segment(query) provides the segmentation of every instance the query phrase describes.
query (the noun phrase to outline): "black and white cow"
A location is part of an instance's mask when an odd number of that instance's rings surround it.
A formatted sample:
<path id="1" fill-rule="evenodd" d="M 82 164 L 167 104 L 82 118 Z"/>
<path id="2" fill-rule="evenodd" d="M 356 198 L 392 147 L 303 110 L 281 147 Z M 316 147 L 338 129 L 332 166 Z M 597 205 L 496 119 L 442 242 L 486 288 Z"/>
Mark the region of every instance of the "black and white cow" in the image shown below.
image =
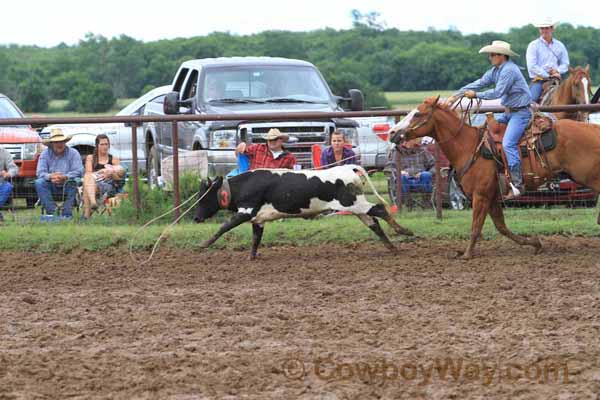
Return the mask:
<path id="1" fill-rule="evenodd" d="M 390 251 L 396 250 L 378 223 L 377 218 L 382 218 L 392 227 L 397 234 L 412 235 L 412 232 L 396 223 L 383 204 L 374 204 L 368 201 L 363 193 L 361 175 L 373 186 L 364 169 L 356 165 L 346 165 L 324 170 L 257 169 L 230 178 L 224 181 L 222 177 L 201 182 L 199 194 L 204 196 L 199 203 L 195 218 L 195 222 L 202 222 L 216 214 L 219 209 L 228 209 L 236 213 L 229 221 L 223 224 L 215 235 L 200 246 L 204 248 L 210 246 L 224 233 L 247 221 L 253 223 L 253 241 L 250 259 L 255 259 L 262 236 L 265 222 L 285 218 L 301 217 L 309 218 L 330 210 L 337 211 L 346 211 L 354 214 L 378 236 Z"/>

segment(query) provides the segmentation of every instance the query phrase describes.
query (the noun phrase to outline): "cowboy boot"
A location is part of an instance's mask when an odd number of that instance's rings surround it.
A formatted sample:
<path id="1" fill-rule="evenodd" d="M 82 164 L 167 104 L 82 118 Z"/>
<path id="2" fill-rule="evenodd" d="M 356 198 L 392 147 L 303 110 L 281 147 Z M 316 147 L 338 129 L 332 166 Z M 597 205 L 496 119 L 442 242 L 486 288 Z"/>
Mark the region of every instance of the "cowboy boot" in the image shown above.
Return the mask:
<path id="1" fill-rule="evenodd" d="M 508 168 L 509 170 L 511 181 L 509 182 L 510 192 L 502 199 L 507 200 L 511 200 L 516 198 L 520 196 L 524 190 L 521 170 L 521 166 L 522 165 L 518 164 Z"/>

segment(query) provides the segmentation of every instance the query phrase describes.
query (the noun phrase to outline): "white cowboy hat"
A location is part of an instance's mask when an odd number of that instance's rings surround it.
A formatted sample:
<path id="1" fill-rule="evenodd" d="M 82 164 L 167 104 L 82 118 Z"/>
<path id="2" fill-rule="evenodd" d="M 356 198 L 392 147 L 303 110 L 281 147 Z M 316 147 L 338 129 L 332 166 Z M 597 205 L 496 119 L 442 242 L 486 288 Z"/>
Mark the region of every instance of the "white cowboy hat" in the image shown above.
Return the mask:
<path id="1" fill-rule="evenodd" d="M 280 132 L 280 130 L 276 128 L 271 128 L 268 132 L 266 136 L 266 140 L 276 140 L 276 139 L 281 137 L 284 141 L 286 141 L 290 138 L 287 134 Z"/>
<path id="2" fill-rule="evenodd" d="M 491 42 L 493 44 L 482 47 L 479 51 L 479 53 L 496 53 L 505 55 L 510 56 L 514 56 L 518 57 L 519 55 L 511 50 L 511 46 L 508 42 L 498 40 Z"/>
<path id="3" fill-rule="evenodd" d="M 534 26 L 538 28 L 547 27 L 551 27 L 555 28 L 558 24 L 558 22 L 557 21 L 553 21 L 551 18 L 547 17 L 545 19 L 536 23 L 534 23 Z"/>
<path id="4" fill-rule="evenodd" d="M 52 128 L 48 139 L 44 139 L 43 142 L 45 144 L 60 142 L 68 142 L 71 138 L 70 136 L 66 136 L 60 128 Z"/>

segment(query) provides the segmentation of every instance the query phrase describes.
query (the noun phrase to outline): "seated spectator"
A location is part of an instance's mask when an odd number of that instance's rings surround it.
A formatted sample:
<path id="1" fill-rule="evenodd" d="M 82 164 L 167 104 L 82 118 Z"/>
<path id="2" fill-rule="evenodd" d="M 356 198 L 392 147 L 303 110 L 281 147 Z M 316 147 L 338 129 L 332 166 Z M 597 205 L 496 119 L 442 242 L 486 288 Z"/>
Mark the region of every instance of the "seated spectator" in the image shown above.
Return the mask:
<path id="1" fill-rule="evenodd" d="M 400 153 L 400 172 L 402 183 L 402 192 L 407 193 L 411 191 L 428 193 L 432 193 L 432 177 L 435 166 L 435 159 L 421 143 L 421 137 L 411 141 L 405 142 L 397 148 Z"/>
<path id="2" fill-rule="evenodd" d="M 95 148 L 93 154 L 86 156 L 85 163 L 85 171 L 83 188 L 84 216 L 85 219 L 89 218 L 92 210 L 98 209 L 97 198 L 109 197 L 113 197 L 117 192 L 121 182 L 125 174 L 125 170 L 120 164 L 120 160 L 109 153 L 110 147 L 110 142 L 108 136 L 104 134 L 96 135 L 95 144 Z"/>
<path id="3" fill-rule="evenodd" d="M 11 154 L 5 149 L 0 147 L 0 209 L 6 204 L 9 199 L 12 192 L 13 186 L 9 180 L 11 178 L 18 174 L 18 167 L 14 162 Z M 4 219 L 2 214 L 0 210 L 0 224 L 3 223 Z"/>
<path id="4" fill-rule="evenodd" d="M 297 162 L 293 154 L 287 151 L 283 147 L 283 142 L 288 140 L 289 136 L 281 132 L 275 128 L 269 130 L 266 138 L 267 144 L 254 144 L 248 145 L 245 143 L 240 143 L 236 149 L 236 154 L 246 154 L 250 160 L 250 170 L 261 168 L 282 168 L 293 169 Z"/>
<path id="5" fill-rule="evenodd" d="M 358 161 L 354 152 L 351 148 L 347 147 L 345 137 L 343 133 L 338 131 L 336 131 L 331 134 L 331 145 L 324 150 L 321 155 L 321 168 L 329 168 L 340 165 L 349 164 L 358 164 Z"/>
<path id="6" fill-rule="evenodd" d="M 77 184 L 74 180 L 82 177 L 83 169 L 80 153 L 76 149 L 65 146 L 70 139 L 70 137 L 65 136 L 61 129 L 57 128 L 51 130 L 50 138 L 43 141 L 48 147 L 41 153 L 37 167 L 37 177 L 35 184 L 37 194 L 47 214 L 41 217 L 43 221 L 53 220 L 56 209 L 56 204 L 52 195 L 60 195 L 64 200 L 62 213 L 62 217 L 68 219 L 72 218 L 72 208 L 75 202 L 77 189 Z"/>

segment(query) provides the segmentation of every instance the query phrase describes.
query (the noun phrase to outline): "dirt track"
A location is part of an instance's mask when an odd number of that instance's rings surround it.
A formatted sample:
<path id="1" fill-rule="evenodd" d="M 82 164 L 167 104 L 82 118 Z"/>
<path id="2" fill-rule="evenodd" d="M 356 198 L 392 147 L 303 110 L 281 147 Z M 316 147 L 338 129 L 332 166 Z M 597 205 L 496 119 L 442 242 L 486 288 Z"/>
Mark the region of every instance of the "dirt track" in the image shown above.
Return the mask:
<path id="1" fill-rule="evenodd" d="M 215 251 L 205 253 L 166 249 L 145 267 L 131 267 L 125 250 L 116 250 L 99 260 L 98 254 L 86 252 L 54 255 L 3 252 L 0 270 L 0 399 L 21 398 L 275 399 L 468 399 L 599 399 L 600 384 L 600 239 L 545 238 L 545 253 L 534 258 L 530 248 L 520 248 L 506 241 L 482 242 L 478 259 L 466 262 L 449 258 L 451 250 L 462 249 L 465 242 L 423 242 L 404 244 L 402 255 L 394 257 L 384 252 L 378 244 L 365 244 L 332 252 L 329 247 L 281 247 L 263 250 L 260 262 L 246 262 L 247 252 Z"/>

